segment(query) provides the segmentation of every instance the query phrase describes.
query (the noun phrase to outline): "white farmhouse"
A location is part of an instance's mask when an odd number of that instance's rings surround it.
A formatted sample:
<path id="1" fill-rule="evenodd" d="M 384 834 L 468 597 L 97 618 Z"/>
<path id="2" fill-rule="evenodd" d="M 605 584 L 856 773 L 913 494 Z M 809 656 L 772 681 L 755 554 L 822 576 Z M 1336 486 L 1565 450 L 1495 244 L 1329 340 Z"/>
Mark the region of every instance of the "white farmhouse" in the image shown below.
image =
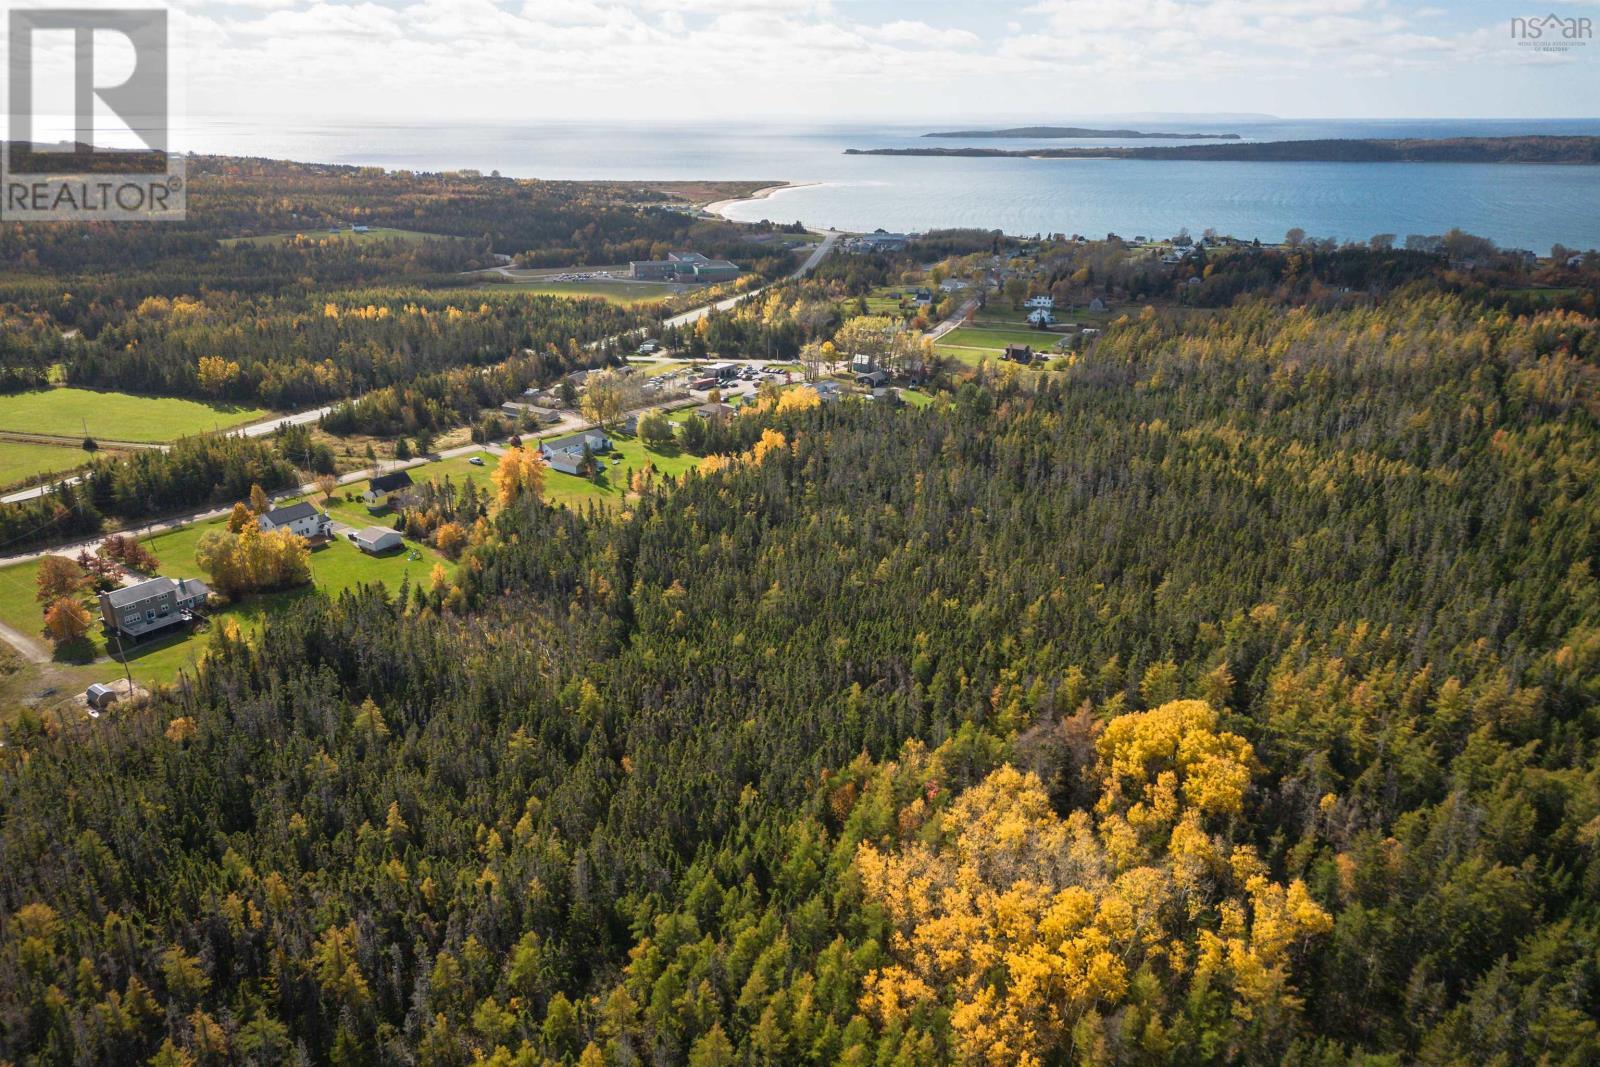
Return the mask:
<path id="1" fill-rule="evenodd" d="M 308 502 L 303 501 L 275 509 L 258 516 L 258 525 L 263 532 L 287 530 L 309 540 L 327 538 L 331 532 L 331 519 Z"/>

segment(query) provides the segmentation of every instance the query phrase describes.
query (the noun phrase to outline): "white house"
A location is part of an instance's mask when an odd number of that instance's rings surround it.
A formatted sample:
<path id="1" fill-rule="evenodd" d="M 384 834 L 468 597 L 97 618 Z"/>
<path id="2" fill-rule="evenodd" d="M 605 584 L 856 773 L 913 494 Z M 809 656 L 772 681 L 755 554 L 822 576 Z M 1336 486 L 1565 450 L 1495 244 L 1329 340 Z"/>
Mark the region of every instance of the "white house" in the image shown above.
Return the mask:
<path id="1" fill-rule="evenodd" d="M 1031 325 L 1038 326 L 1051 326 L 1054 322 L 1053 312 L 1045 308 L 1039 308 L 1032 311 L 1029 315 L 1029 321 Z"/>
<path id="2" fill-rule="evenodd" d="M 356 531 L 352 536 L 355 544 L 361 551 L 374 555 L 398 549 L 402 546 L 403 540 L 399 532 L 391 528 L 372 526 Z"/>
<path id="3" fill-rule="evenodd" d="M 258 516 L 258 524 L 261 530 L 268 532 L 279 530 L 287 530 L 309 540 L 327 537 L 331 531 L 331 520 L 307 501 L 297 503 L 275 509 Z"/>
<path id="4" fill-rule="evenodd" d="M 580 476 L 584 470 L 586 458 L 602 455 L 611 451 L 613 446 L 608 437 L 599 430 L 592 429 L 564 437 L 540 442 L 540 451 L 549 467 L 560 472 Z"/>
<path id="5" fill-rule="evenodd" d="M 1025 303 L 1025 307 L 1031 309 L 1053 309 L 1055 305 L 1054 297 L 1047 295 L 1040 295 L 1029 298 Z"/>

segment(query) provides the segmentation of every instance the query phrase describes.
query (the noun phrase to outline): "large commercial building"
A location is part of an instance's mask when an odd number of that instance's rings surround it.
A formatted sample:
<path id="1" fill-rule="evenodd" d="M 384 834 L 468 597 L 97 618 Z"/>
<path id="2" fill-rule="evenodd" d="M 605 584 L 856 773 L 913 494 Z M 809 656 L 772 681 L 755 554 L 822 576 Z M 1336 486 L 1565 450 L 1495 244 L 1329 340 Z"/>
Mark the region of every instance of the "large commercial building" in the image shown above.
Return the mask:
<path id="1" fill-rule="evenodd" d="M 662 281 L 711 283 L 731 280 L 740 276 L 741 270 L 735 263 L 724 260 L 713 260 L 699 253 L 687 252 L 683 253 L 671 253 L 666 260 L 654 261 L 635 261 L 630 263 L 630 278 L 639 281 Z"/>

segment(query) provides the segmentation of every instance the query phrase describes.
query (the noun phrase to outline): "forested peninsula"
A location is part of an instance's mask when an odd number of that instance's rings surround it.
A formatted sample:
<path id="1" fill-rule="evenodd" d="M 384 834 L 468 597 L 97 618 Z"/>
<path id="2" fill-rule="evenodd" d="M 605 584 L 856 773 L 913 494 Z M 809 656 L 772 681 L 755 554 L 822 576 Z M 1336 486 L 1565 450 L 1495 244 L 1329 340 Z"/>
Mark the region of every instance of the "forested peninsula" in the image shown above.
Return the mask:
<path id="1" fill-rule="evenodd" d="M 1363 162 L 1600 164 L 1600 136 L 1526 136 L 1522 137 L 1423 139 L 1320 139 L 1264 142 L 1169 146 L 1047 148 L 1017 150 L 991 148 L 912 147 L 906 148 L 847 149 L 845 154 L 856 155 L 1054 158 L 1103 158 L 1237 162 Z"/>
<path id="2" fill-rule="evenodd" d="M 1055 126 L 1028 126 L 994 130 L 968 130 L 928 133 L 924 138 L 1006 139 L 1063 139 L 1096 138 L 1202 140 L 1240 140 L 1238 133 L 1197 133 L 1151 132 L 1123 129 L 1102 129 Z"/>

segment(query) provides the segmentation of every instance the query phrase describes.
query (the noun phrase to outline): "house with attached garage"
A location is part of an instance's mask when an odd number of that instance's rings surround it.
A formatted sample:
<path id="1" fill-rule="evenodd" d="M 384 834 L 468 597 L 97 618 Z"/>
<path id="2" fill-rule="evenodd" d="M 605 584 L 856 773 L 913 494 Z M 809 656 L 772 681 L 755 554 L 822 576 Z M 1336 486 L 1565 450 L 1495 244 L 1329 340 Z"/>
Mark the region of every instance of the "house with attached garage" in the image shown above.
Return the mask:
<path id="1" fill-rule="evenodd" d="M 318 510 L 310 502 L 303 501 L 274 509 L 258 516 L 257 521 L 261 530 L 267 532 L 287 530 L 309 540 L 324 540 L 331 534 L 332 524 L 328 516 Z"/>
<path id="2" fill-rule="evenodd" d="M 199 580 L 158 577 L 128 586 L 100 593 L 98 599 L 102 620 L 108 632 L 114 632 L 123 639 L 137 641 L 172 628 L 190 623 L 210 595 L 209 587 Z"/>
<path id="3" fill-rule="evenodd" d="M 374 477 L 369 482 L 367 490 L 361 495 L 371 511 L 381 510 L 393 504 L 395 496 L 414 485 L 408 471 L 398 470 Z"/>
<path id="4" fill-rule="evenodd" d="M 575 434 L 540 442 L 540 452 L 550 468 L 567 474 L 580 475 L 584 472 L 586 459 L 611 452 L 613 446 L 608 437 L 597 428 Z"/>

